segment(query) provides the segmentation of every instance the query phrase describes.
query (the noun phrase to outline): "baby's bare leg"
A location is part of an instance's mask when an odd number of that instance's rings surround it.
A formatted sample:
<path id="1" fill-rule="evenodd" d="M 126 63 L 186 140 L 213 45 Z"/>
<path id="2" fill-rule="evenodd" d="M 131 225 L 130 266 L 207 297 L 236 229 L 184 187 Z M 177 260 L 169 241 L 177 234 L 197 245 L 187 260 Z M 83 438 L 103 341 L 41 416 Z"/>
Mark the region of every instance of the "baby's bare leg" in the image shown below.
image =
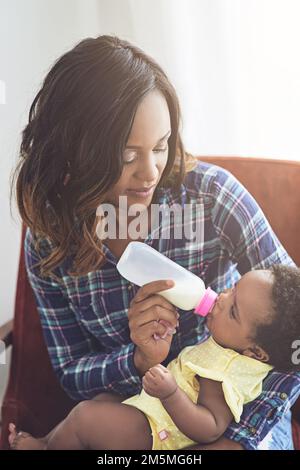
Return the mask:
<path id="1" fill-rule="evenodd" d="M 57 429 L 60 424 L 50 431 L 46 436 L 39 438 L 34 437 L 28 433 L 24 432 L 18 433 L 13 423 L 9 425 L 10 436 L 9 434 L 9 442 L 12 449 L 19 450 L 42 450 L 46 447 L 49 440 Z M 119 402 L 123 401 L 127 397 L 112 393 L 103 392 L 93 398 L 93 400 L 100 402 Z"/>
<path id="2" fill-rule="evenodd" d="M 147 419 L 142 412 L 131 406 L 120 403 L 89 401 L 85 401 L 80 403 L 72 410 L 68 416 L 56 429 L 49 440 L 47 450 L 70 449 L 68 450 L 79 449 L 116 450 L 134 449 L 149 450 L 152 448 L 152 440 L 151 429 Z"/>
<path id="3" fill-rule="evenodd" d="M 94 400 L 98 402 L 119 402 L 119 403 L 126 399 L 126 397 L 114 393 L 110 393 L 104 392 L 95 396 L 92 400 Z M 45 437 L 40 439 L 45 443 L 47 443 L 60 424 L 58 424 L 55 428 L 50 431 Z"/>

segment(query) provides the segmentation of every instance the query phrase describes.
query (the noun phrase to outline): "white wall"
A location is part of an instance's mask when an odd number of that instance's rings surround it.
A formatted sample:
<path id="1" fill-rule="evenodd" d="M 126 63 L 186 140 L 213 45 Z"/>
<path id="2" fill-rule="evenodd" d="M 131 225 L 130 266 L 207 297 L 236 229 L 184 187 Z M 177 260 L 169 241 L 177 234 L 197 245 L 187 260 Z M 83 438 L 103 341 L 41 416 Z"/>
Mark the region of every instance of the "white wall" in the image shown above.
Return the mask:
<path id="1" fill-rule="evenodd" d="M 97 12 L 97 2 L 93 0 L 84 1 L 68 0 L 0 0 L 0 79 L 6 84 L 6 104 L 0 104 L 0 264 L 0 324 L 12 317 L 13 313 L 17 266 L 19 256 L 20 234 L 20 222 L 16 209 L 13 213 L 15 220 L 11 218 L 9 207 L 9 177 L 12 168 L 17 159 L 17 152 L 20 141 L 20 133 L 27 120 L 30 104 L 52 62 L 60 55 L 71 47 L 83 37 L 90 35 L 95 36 L 99 33 L 99 20 Z"/>
<path id="2" fill-rule="evenodd" d="M 184 138 L 188 149 L 194 153 L 207 154 L 258 156 L 300 160 L 299 124 L 300 120 L 300 62 L 299 58 L 300 30 L 300 0 L 115 0 L 105 0 L 100 2 L 105 8 L 106 19 L 101 24 L 102 32 L 123 32 L 132 40 L 154 56 L 164 67 L 175 85 L 181 101 L 184 121 Z"/>

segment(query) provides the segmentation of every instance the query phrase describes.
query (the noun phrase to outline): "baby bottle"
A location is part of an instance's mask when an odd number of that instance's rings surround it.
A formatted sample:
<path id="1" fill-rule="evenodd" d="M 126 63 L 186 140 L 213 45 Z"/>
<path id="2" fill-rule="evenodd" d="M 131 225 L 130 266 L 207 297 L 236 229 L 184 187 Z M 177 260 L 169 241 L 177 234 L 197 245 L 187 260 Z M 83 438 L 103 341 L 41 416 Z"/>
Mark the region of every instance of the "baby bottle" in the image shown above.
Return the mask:
<path id="1" fill-rule="evenodd" d="M 182 310 L 190 310 L 194 309 L 194 313 L 205 316 L 210 312 L 217 298 L 217 294 L 210 287 L 206 288 L 204 282 L 198 277 L 184 268 L 160 253 L 145 243 L 133 241 L 129 243 L 118 262 L 117 269 L 122 276 L 129 281 L 139 286 L 158 280 L 169 279 L 174 281 L 175 285 L 171 288 L 166 290 L 158 292 L 171 303 Z"/>

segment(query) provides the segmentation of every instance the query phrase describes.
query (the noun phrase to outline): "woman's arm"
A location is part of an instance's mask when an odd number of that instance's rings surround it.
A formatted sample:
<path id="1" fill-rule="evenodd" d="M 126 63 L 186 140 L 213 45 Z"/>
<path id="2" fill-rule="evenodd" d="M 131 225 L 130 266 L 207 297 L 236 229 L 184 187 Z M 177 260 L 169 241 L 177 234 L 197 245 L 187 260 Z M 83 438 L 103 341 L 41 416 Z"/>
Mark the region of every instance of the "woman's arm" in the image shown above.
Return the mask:
<path id="1" fill-rule="evenodd" d="M 74 306 L 63 283 L 58 283 L 48 277 L 42 277 L 36 264 L 40 261 L 31 232 L 28 228 L 25 239 L 25 261 L 28 278 L 34 293 L 44 335 L 51 362 L 55 372 L 62 386 L 71 398 L 76 400 L 89 399 L 102 392 L 114 392 L 121 395 L 129 396 L 141 392 L 141 377 L 148 368 L 161 361 L 167 357 L 173 335 L 167 335 L 164 339 L 153 340 L 153 333 L 163 336 L 166 331 L 166 326 L 153 320 L 163 319 L 168 322 L 172 327 L 176 327 L 177 319 L 176 309 L 162 297 L 153 293 L 168 288 L 165 281 L 151 283 L 140 289 L 136 295 L 128 314 L 132 343 L 124 333 L 124 343 L 117 347 L 112 340 L 112 347 L 104 349 L 99 340 L 92 335 L 85 324 L 92 321 L 97 322 L 101 329 L 101 323 L 96 313 L 94 317 L 85 320 L 83 312 L 78 312 L 78 308 Z"/>
<path id="2" fill-rule="evenodd" d="M 148 369 L 157 364 L 164 361 L 168 355 L 175 330 L 178 323 L 178 314 L 176 308 L 165 299 L 157 293 L 163 290 L 168 289 L 173 286 L 173 281 L 169 282 L 165 280 L 158 280 L 146 284 L 140 288 L 131 302 L 128 312 L 128 319 L 131 339 L 136 346 L 134 360 L 135 366 L 138 371 L 140 376 L 143 376 Z M 154 334 L 159 337 L 156 340 Z"/>
<path id="3" fill-rule="evenodd" d="M 223 433 L 232 419 L 232 414 L 225 401 L 222 389 L 221 384 L 208 379 L 199 379 L 200 383 L 200 389 L 197 404 L 193 403 L 183 390 L 178 387 L 174 378 L 168 369 L 161 365 L 159 365 L 150 369 L 145 375 L 143 382 L 144 390 L 150 395 L 159 398 L 162 404 L 179 430 L 184 434 L 194 441 L 208 443 L 217 440 Z"/>
<path id="4" fill-rule="evenodd" d="M 28 229 L 25 240 L 25 261 L 28 278 L 34 293 L 46 344 L 52 365 L 61 385 L 70 397 L 76 400 L 89 399 L 102 392 L 114 392 L 118 394 L 127 396 L 137 394 L 141 389 L 141 379 L 135 366 L 134 361 L 135 346 L 132 342 L 109 352 L 105 350 L 97 339 L 89 333 L 84 324 L 79 318 L 64 289 L 51 279 L 41 277 L 35 265 L 39 260 L 33 244 L 31 233 Z"/>
<path id="5" fill-rule="evenodd" d="M 259 397 L 244 406 L 239 424 L 233 421 L 226 430 L 223 437 L 238 443 L 248 450 L 256 450 L 262 441 L 273 429 L 290 409 L 300 395 L 300 373 L 288 373 L 284 374 L 276 371 L 271 371 L 263 382 L 263 391 Z M 286 426 L 286 434 L 289 435 L 292 431 L 287 427 L 292 425 L 285 419 L 282 429 Z M 284 450 L 285 448 L 278 447 L 278 450 Z"/>

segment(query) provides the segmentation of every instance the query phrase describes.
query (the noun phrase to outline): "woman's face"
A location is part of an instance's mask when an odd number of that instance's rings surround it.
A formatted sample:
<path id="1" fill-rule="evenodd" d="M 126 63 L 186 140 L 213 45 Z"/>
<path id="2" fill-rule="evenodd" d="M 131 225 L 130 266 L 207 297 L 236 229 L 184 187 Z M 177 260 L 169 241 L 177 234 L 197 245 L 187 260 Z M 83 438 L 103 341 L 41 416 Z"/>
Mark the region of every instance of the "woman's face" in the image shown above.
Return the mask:
<path id="1" fill-rule="evenodd" d="M 273 277 L 269 271 L 261 270 L 255 270 L 247 273 L 241 278 L 234 288 L 228 289 L 219 295 L 218 299 L 212 311 L 207 317 L 207 325 L 215 341 L 224 347 L 229 348 L 250 356 L 255 357 L 252 353 L 256 342 L 252 339 L 255 335 L 256 325 L 264 323 L 269 323 L 272 319 L 272 295 Z"/>
<path id="2" fill-rule="evenodd" d="M 126 196 L 128 209 L 133 204 L 142 204 L 147 208 L 151 203 L 155 188 L 159 182 L 168 159 L 168 139 L 171 133 L 170 115 L 167 103 L 163 95 L 157 91 L 149 93 L 141 102 L 137 109 L 132 128 L 126 147 L 124 154 L 124 165 L 121 177 L 115 185 L 106 195 L 106 202 L 119 206 L 119 196 Z"/>

